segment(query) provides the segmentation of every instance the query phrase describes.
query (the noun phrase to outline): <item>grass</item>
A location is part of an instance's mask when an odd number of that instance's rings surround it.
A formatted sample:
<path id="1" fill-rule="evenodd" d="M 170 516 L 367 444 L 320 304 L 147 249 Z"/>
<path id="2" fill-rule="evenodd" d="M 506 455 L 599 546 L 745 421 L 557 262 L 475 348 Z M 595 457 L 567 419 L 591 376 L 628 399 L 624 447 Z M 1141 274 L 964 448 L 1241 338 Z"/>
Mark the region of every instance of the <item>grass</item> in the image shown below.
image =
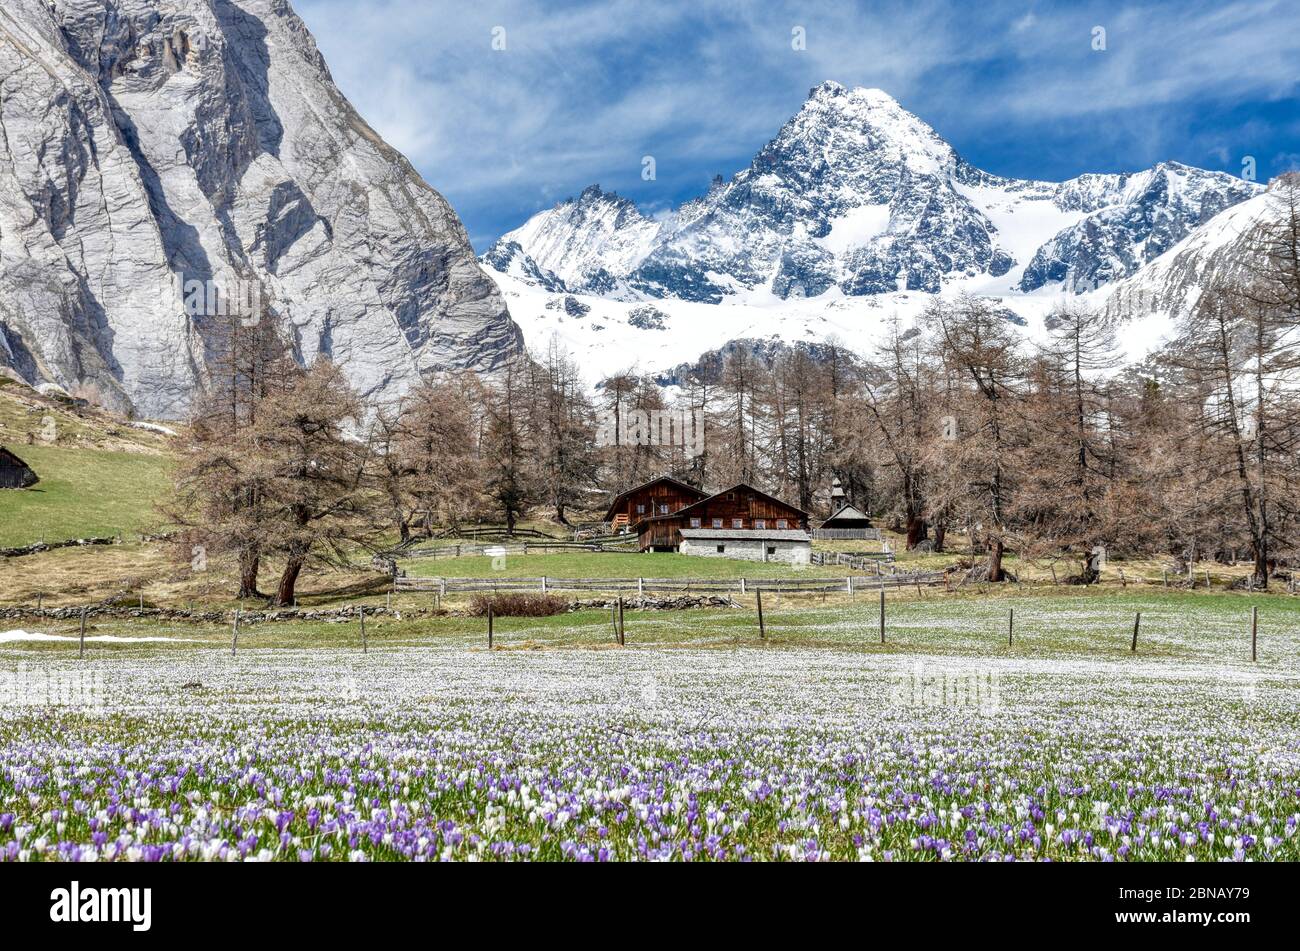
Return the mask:
<path id="1" fill-rule="evenodd" d="M 58 541 L 95 536 L 104 537 L 150 530 L 160 522 L 154 505 L 165 495 L 170 457 L 166 439 L 159 434 L 132 428 L 114 417 L 88 410 L 78 410 L 12 386 L 0 389 L 0 442 L 33 467 L 41 481 L 25 490 L 0 490 L 0 547 L 16 547 L 43 541 Z"/>
<path id="2" fill-rule="evenodd" d="M 765 597 L 766 640 L 761 641 L 753 608 L 668 611 L 626 611 L 627 650 L 668 649 L 818 649 L 874 655 L 1003 658 L 1075 657 L 1143 664 L 1158 660 L 1249 664 L 1251 607 L 1259 607 L 1259 669 L 1300 670 L 1300 601 L 1288 597 L 1227 594 L 1106 592 L 1059 589 L 1047 594 L 925 596 L 891 591 L 887 595 L 885 644 L 879 640 L 879 607 L 875 595 Z M 438 646 L 483 650 L 487 634 L 484 620 L 462 615 L 431 615 L 432 599 L 425 595 L 407 594 L 397 597 L 393 608 L 405 617 L 371 617 L 366 625 L 369 650 Z M 494 634 L 498 650 L 606 649 L 614 643 L 609 610 L 589 609 L 547 617 L 496 618 Z M 132 618 L 93 621 L 89 635 L 172 637 L 173 644 L 94 644 L 94 653 L 148 655 L 171 650 L 229 646 L 231 633 L 229 623 L 167 622 Z M 362 646 L 357 620 L 285 621 L 242 625 L 240 650 L 286 649 L 355 650 Z M 18 653 L 76 654 L 76 642 L 17 642 L 6 647 Z M 52 634 L 76 636 L 76 620 L 24 621 L 22 626 Z M 1142 612 L 1137 656 L 1130 653 L 1134 614 Z M 1014 639 L 1007 645 L 1008 610 L 1015 610 Z"/>
<path id="3" fill-rule="evenodd" d="M 0 547 L 15 547 L 42 541 L 55 541 L 96 536 L 101 537 L 138 533 L 156 526 L 160 519 L 154 504 L 164 494 L 167 484 L 168 459 L 161 456 L 125 452 L 88 450 L 49 446 L 22 446 L 21 457 L 40 475 L 40 482 L 28 489 L 0 491 Z"/>

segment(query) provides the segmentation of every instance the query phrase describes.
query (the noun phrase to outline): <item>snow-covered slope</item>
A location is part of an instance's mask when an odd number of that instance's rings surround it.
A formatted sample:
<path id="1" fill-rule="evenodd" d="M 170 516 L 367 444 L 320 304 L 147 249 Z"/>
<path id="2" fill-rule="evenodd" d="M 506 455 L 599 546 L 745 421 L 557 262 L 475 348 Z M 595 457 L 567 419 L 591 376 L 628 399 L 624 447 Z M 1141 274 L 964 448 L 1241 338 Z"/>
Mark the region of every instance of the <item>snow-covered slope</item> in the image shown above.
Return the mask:
<path id="1" fill-rule="evenodd" d="M 1249 266 L 1254 260 L 1250 242 L 1260 229 L 1280 220 L 1285 210 L 1280 195 L 1275 191 L 1269 191 L 1226 210 L 1132 275 L 1095 298 L 1111 316 L 1128 321 L 1149 321 L 1168 326 L 1195 307 L 1205 289 L 1219 283 L 1230 283 L 1250 278 Z"/>
<path id="2" fill-rule="evenodd" d="M 1222 210 L 1257 194 L 1260 186 L 1226 175 L 1168 162 L 1134 175 L 1087 175 L 1062 183 L 1016 180 L 988 174 L 968 164 L 933 129 L 879 89 L 852 89 L 828 81 L 813 89 L 800 110 L 746 168 L 661 221 L 647 220 L 628 200 L 592 187 L 502 237 L 502 245 L 518 244 L 519 272 L 533 267 L 559 275 L 568 289 L 624 300 L 662 298 L 715 303 L 760 291 L 778 299 L 817 297 L 835 289 L 850 297 L 917 291 L 932 293 L 974 287 L 990 293 L 1030 293 L 1045 288 L 1083 292 L 1130 275 Z M 494 247 L 485 260 L 502 254 Z"/>
<path id="3" fill-rule="evenodd" d="M 607 293 L 614 290 L 615 275 L 622 276 L 634 269 L 655 246 L 662 229 L 661 223 L 643 217 L 631 201 L 615 194 L 603 192 L 597 184 L 584 190 L 577 199 L 568 199 L 546 213 L 535 216 L 518 229 L 503 236 L 484 257 L 489 264 L 511 245 L 519 245 L 530 263 L 520 263 L 521 267 L 555 275 L 569 287 Z"/>

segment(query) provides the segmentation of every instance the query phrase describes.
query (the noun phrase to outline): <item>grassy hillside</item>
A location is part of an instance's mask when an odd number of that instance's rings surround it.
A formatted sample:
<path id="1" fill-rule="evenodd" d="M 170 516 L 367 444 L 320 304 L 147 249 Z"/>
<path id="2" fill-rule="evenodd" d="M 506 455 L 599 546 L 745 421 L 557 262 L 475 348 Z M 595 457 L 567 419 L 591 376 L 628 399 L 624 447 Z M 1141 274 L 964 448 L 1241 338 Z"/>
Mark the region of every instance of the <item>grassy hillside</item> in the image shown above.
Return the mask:
<path id="1" fill-rule="evenodd" d="M 0 490 L 0 547 L 12 547 L 36 542 L 140 532 L 154 527 L 160 521 L 154 507 L 166 490 L 169 455 L 165 436 L 133 427 L 108 415 L 48 400 L 18 386 L 0 386 L 0 443 L 26 461 L 40 477 L 40 483 L 26 490 Z"/>

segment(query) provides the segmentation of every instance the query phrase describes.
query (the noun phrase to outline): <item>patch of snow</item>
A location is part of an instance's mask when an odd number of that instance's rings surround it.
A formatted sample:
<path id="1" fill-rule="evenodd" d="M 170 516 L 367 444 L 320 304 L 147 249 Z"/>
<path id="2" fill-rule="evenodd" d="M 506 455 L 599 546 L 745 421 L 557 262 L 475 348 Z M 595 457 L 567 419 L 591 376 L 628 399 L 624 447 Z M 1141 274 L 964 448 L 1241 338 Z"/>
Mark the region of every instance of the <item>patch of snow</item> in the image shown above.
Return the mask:
<path id="1" fill-rule="evenodd" d="M 31 642 L 79 642 L 80 638 L 76 636 L 55 635 L 18 629 L 0 633 L 0 643 Z M 94 635 L 85 637 L 85 642 L 114 643 L 135 643 L 158 642 L 166 643 L 179 642 L 204 643 L 200 639 L 164 637 L 125 637 L 113 635 Z"/>
<path id="2" fill-rule="evenodd" d="M 129 425 L 134 428 L 173 437 L 179 435 L 176 431 L 166 426 L 159 424 L 140 421 L 132 421 Z"/>

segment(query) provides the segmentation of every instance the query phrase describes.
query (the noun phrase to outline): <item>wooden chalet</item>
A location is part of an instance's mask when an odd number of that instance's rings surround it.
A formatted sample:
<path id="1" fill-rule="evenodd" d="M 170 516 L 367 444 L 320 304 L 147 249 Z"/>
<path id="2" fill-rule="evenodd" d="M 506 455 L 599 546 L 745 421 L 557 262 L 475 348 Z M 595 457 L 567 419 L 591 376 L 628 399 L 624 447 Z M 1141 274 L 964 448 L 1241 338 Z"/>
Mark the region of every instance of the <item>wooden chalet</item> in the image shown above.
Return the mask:
<path id="1" fill-rule="evenodd" d="M 662 513 L 645 518 L 637 527 L 640 551 L 677 551 L 682 548 L 682 530 L 724 530 L 731 533 L 740 532 L 758 537 L 767 532 L 807 532 L 809 525 L 809 514 L 750 485 L 739 484 L 680 508 L 677 512 Z"/>
<path id="2" fill-rule="evenodd" d="M 667 476 L 663 476 L 623 492 L 614 499 L 605 515 L 605 521 L 610 524 L 611 532 L 616 533 L 633 530 L 645 519 L 658 516 L 669 516 L 692 504 L 708 497 L 708 493 Z"/>
<path id="3" fill-rule="evenodd" d="M 23 489 L 35 484 L 39 481 L 35 472 L 22 460 L 17 455 L 0 446 L 0 489 Z"/>

